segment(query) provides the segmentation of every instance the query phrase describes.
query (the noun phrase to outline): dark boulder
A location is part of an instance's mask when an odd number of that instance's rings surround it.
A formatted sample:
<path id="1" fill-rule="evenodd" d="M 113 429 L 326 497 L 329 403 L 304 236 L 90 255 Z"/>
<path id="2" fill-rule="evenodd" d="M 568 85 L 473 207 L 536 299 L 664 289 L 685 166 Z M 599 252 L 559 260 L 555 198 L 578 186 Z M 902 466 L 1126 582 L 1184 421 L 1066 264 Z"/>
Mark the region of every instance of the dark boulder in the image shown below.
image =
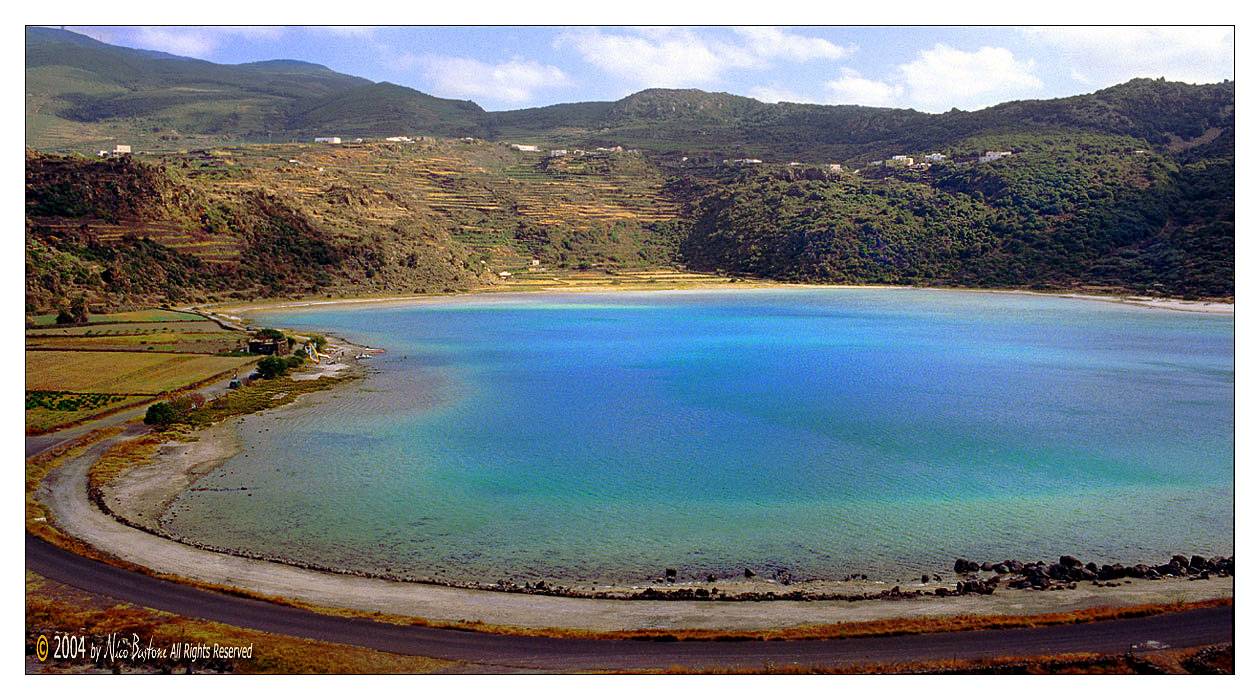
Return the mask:
<path id="1" fill-rule="evenodd" d="M 713 574 L 711 573 L 706 576 L 706 581 L 711 583 L 716 581 L 717 577 Z"/>
<path id="2" fill-rule="evenodd" d="M 986 561 L 979 566 L 981 571 L 989 572 L 993 570 L 994 565 L 990 562 Z"/>
<path id="3" fill-rule="evenodd" d="M 924 585 L 930 581 L 930 576 L 927 574 L 923 574 L 921 577 L 921 581 Z"/>
<path id="4" fill-rule="evenodd" d="M 1189 561 L 1189 567 L 1194 569 L 1201 570 L 1207 568 L 1207 560 L 1203 557 L 1199 555 L 1193 555 Z"/>
<path id="5" fill-rule="evenodd" d="M 976 571 L 978 571 L 980 567 L 978 563 L 959 558 L 956 561 L 954 565 L 954 571 L 959 574 Z"/>
<path id="6" fill-rule="evenodd" d="M 672 568 L 666 568 L 665 573 L 666 577 L 676 577 L 677 573 L 676 569 Z"/>
<path id="7" fill-rule="evenodd" d="M 745 578 L 750 578 L 754 577 L 754 573 L 751 569 L 747 568 L 745 568 L 743 574 Z"/>
<path id="8" fill-rule="evenodd" d="M 1060 565 L 1066 568 L 1074 568 L 1079 567 L 1083 564 L 1080 560 L 1068 555 L 1062 555 L 1059 559 Z"/>

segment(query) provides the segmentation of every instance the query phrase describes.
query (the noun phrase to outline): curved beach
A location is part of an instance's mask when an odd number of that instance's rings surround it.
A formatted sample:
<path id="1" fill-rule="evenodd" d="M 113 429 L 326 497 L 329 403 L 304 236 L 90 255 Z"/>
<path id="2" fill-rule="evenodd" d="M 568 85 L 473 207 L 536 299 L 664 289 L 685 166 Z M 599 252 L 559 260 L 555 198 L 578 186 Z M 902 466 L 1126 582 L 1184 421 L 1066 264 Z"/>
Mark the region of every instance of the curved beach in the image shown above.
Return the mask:
<path id="1" fill-rule="evenodd" d="M 1232 596 L 1233 578 L 1147 581 L 1127 579 L 1107 585 L 1055 586 L 1062 590 L 1020 591 L 998 585 L 991 595 L 932 596 L 942 585 L 951 588 L 968 577 L 945 572 L 950 562 L 940 562 L 941 580 L 903 582 L 887 580 L 818 581 L 788 584 L 759 577 L 708 581 L 646 582 L 642 585 L 569 587 L 568 594 L 634 596 L 650 587 L 661 593 L 702 586 L 729 596 L 756 593 L 777 597 L 801 592 L 807 597 L 876 598 L 869 600 L 775 600 L 734 604 L 697 600 L 619 600 L 509 593 L 387 580 L 322 571 L 210 551 L 125 526 L 118 517 L 159 533 L 158 518 L 171 499 L 240 448 L 230 426 L 220 425 L 203 432 L 195 442 L 167 445 L 153 464 L 128 470 L 105 492 L 116 517 L 101 512 L 86 496 L 86 473 L 90 457 L 72 461 L 50 474 L 42 493 L 58 524 L 71 535 L 146 568 L 207 583 L 235 587 L 318 606 L 380 612 L 444 622 L 474 621 L 522 628 L 575 627 L 597 630 L 704 628 L 743 630 L 888 618 L 972 614 L 1022 614 Z M 284 407 L 237 419 L 237 428 L 250 434 L 322 397 L 316 394 Z M 878 597 L 896 586 L 902 595 Z"/>

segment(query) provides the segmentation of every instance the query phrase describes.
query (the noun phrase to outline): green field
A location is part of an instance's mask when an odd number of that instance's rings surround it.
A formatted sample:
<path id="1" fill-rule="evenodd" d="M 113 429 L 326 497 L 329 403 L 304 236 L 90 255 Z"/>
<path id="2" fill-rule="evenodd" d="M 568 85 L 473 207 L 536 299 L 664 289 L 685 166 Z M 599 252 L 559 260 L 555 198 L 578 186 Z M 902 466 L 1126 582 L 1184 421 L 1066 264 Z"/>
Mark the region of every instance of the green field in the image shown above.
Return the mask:
<path id="1" fill-rule="evenodd" d="M 26 391 L 25 424 L 28 433 L 41 433 L 63 426 L 75 423 L 143 401 L 146 397 L 127 396 L 108 394 L 83 394 L 64 392 L 38 391 Z"/>

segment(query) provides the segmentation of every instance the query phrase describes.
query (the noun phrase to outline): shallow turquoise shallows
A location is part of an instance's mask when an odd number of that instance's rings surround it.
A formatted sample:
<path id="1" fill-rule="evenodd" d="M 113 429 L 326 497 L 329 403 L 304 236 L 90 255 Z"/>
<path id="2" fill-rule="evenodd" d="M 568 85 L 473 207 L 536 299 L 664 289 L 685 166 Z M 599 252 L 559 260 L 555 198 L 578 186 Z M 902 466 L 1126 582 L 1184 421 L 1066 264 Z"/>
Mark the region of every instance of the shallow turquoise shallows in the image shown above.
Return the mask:
<path id="1" fill-rule="evenodd" d="M 797 580 L 863 573 L 888 579 L 950 569 L 954 558 L 1038 560 L 1065 554 L 1100 563 L 1165 561 L 1173 553 L 1233 554 L 1233 318 L 1053 297 L 900 289 L 767 289 L 763 290 L 476 296 L 389 307 L 320 306 L 258 315 L 260 324 L 336 333 L 389 351 L 369 361 L 380 373 L 277 418 L 263 414 L 238 425 L 246 449 L 176 500 L 163 521 L 170 532 L 210 544 L 315 565 L 447 581 L 642 582 L 675 567 L 682 579 L 784 571 Z"/>

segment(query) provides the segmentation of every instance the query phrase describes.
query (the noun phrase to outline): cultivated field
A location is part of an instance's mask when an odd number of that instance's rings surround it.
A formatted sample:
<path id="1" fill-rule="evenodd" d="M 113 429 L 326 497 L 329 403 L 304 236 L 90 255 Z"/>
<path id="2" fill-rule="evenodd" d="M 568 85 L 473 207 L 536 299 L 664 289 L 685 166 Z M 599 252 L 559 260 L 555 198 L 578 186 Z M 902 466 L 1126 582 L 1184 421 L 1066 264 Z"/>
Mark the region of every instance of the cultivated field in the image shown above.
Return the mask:
<path id="1" fill-rule="evenodd" d="M 25 347 L 29 350 L 75 350 L 153 351 L 187 353 L 213 353 L 228 352 L 240 349 L 244 338 L 242 334 L 219 329 L 215 332 L 201 332 L 191 333 L 176 331 L 155 331 L 133 334 L 71 335 L 27 335 Z"/>
<path id="2" fill-rule="evenodd" d="M 28 350 L 25 357 L 27 391 L 63 391 L 85 393 L 152 395 L 176 390 L 204 381 L 222 373 L 255 364 L 258 357 L 231 357 L 189 354 L 126 352 L 92 352 Z"/>
<path id="3" fill-rule="evenodd" d="M 28 433 L 37 434 L 76 423 L 107 413 L 134 405 L 153 397 L 143 396 L 127 396 L 104 394 L 79 394 L 64 392 L 52 392 L 28 391 L 26 395 L 25 426 Z"/>
<path id="4" fill-rule="evenodd" d="M 204 317 L 191 313 L 174 311 L 163 309 L 147 309 L 145 310 L 107 314 L 88 314 L 88 324 L 111 323 L 148 322 L 172 322 L 205 321 Z M 42 326 L 51 326 L 55 324 L 56 314 L 47 314 L 31 317 L 35 324 Z"/>

